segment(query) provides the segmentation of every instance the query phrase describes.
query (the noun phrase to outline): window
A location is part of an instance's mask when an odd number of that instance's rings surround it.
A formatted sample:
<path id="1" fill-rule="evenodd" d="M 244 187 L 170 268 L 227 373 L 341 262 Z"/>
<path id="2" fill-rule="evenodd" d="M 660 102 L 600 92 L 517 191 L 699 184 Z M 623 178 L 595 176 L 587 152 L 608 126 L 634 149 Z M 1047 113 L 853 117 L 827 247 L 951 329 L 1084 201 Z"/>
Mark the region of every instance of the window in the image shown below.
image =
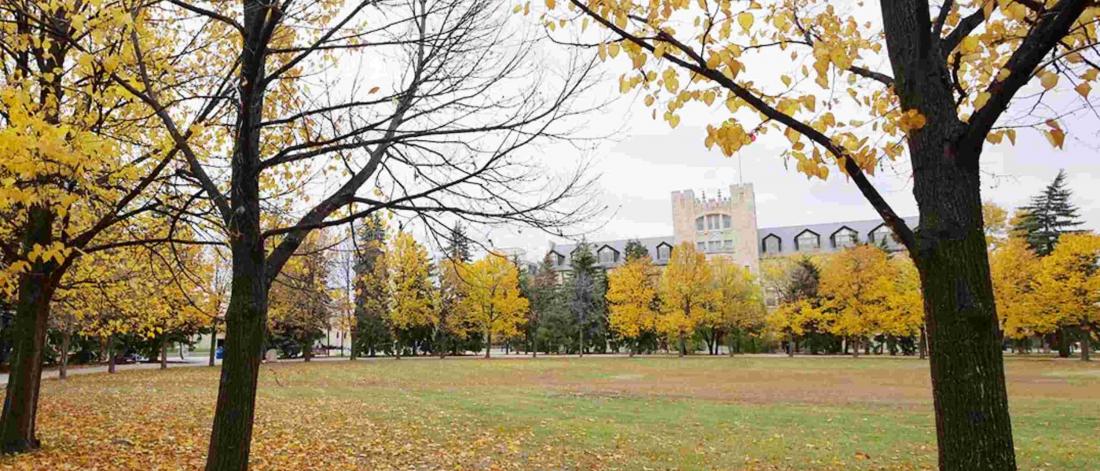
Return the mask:
<path id="1" fill-rule="evenodd" d="M 618 261 L 618 252 L 617 252 L 609 247 L 603 247 L 598 253 L 598 257 L 599 263 L 604 264 L 612 264 Z"/>
<path id="2" fill-rule="evenodd" d="M 858 242 L 858 234 L 854 230 L 844 227 L 833 234 L 833 245 L 837 248 L 845 248 L 855 246 Z"/>
<path id="3" fill-rule="evenodd" d="M 705 229 L 704 224 L 704 218 L 705 217 L 701 216 L 696 219 L 696 227 L 697 231 L 702 231 Z"/>
<path id="4" fill-rule="evenodd" d="M 782 248 L 781 239 L 773 234 L 770 234 L 764 238 L 763 249 L 764 253 L 772 254 L 781 252 Z"/>
<path id="5" fill-rule="evenodd" d="M 697 250 L 701 252 L 707 251 L 706 250 L 706 243 L 704 242 L 697 242 Z"/>
<path id="6" fill-rule="evenodd" d="M 820 243 L 819 236 L 811 231 L 807 230 L 796 237 L 796 249 L 802 251 L 820 249 Z"/>
<path id="7" fill-rule="evenodd" d="M 732 220 L 731 216 L 726 215 L 722 215 L 722 221 L 724 230 L 725 229 L 730 229 L 732 226 Z"/>
<path id="8" fill-rule="evenodd" d="M 728 251 L 733 251 L 734 247 L 733 246 L 733 240 L 731 239 L 727 239 L 722 242 L 722 246 L 723 250 Z"/>
<path id="9" fill-rule="evenodd" d="M 870 233 L 870 237 L 869 238 L 871 243 L 877 246 L 889 249 L 895 249 L 899 247 L 899 243 L 891 230 L 884 225 L 880 225 Z"/>
<path id="10" fill-rule="evenodd" d="M 565 265 L 566 261 L 564 255 L 558 254 L 555 253 L 556 259 L 556 264 L 560 266 Z"/>
<path id="11" fill-rule="evenodd" d="M 721 241 L 715 240 L 710 240 L 712 241 L 708 241 L 707 245 L 708 249 L 708 252 L 716 252 L 720 250 L 721 248 Z"/>
<path id="12" fill-rule="evenodd" d="M 666 260 L 670 258 L 671 247 L 666 244 L 662 244 L 657 247 L 657 260 Z"/>

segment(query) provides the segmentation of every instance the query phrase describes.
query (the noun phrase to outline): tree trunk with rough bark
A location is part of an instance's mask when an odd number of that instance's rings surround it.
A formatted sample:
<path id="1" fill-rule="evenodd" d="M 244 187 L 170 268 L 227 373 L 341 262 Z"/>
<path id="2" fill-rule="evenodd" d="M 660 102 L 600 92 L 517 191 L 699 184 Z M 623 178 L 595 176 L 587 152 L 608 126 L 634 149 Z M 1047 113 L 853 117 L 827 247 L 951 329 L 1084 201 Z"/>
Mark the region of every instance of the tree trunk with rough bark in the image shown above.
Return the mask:
<path id="1" fill-rule="evenodd" d="M 236 127 L 235 149 L 231 165 L 230 203 L 232 213 L 228 230 L 232 261 L 232 277 L 229 302 L 225 318 L 225 335 L 220 382 L 206 465 L 206 471 L 247 471 L 254 420 L 256 392 L 259 369 L 263 358 L 268 302 L 265 250 L 260 223 L 260 132 L 263 119 L 266 52 L 264 27 L 280 13 L 259 0 L 245 0 L 243 7 L 244 43 L 241 49 L 239 98 L 241 110 Z"/>
<path id="2" fill-rule="evenodd" d="M 167 336 L 163 336 L 161 340 L 160 349 L 160 369 L 167 369 L 168 343 Z"/>
<path id="3" fill-rule="evenodd" d="M 27 272 L 20 274 L 12 333 L 13 344 L 9 377 L 0 422 L 0 450 L 4 453 L 20 453 L 37 449 L 40 443 L 35 434 L 35 424 L 41 380 L 43 350 L 45 345 L 50 302 L 58 281 L 57 266 L 51 261 L 35 261 Z M 47 246 L 52 242 L 53 214 L 46 208 L 34 205 L 29 212 L 26 232 L 22 241 L 23 253 L 30 253 L 36 245 Z"/>

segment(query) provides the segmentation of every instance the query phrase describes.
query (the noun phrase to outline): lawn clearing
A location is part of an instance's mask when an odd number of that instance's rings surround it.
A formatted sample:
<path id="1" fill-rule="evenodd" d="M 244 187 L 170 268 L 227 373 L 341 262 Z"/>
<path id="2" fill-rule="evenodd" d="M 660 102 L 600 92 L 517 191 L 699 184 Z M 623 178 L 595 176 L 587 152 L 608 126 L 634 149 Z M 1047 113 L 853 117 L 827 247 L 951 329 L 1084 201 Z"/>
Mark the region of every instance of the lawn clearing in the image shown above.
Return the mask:
<path id="1" fill-rule="evenodd" d="M 554 358 L 493 360 L 465 359 L 388 359 L 264 365 L 261 371 L 259 401 L 252 456 L 253 469 L 909 469 L 934 467 L 936 457 L 927 363 L 913 359 L 879 358 L 798 358 L 741 356 L 734 358 Z M 45 449 L 29 455 L 0 459 L 2 469 L 198 469 L 203 464 L 218 379 L 217 369 L 198 367 L 83 376 L 43 383 L 38 430 Z M 1022 469 L 1093 469 L 1100 460 L 1100 366 L 1065 360 L 1015 358 L 1006 360 L 1018 458 Z"/>

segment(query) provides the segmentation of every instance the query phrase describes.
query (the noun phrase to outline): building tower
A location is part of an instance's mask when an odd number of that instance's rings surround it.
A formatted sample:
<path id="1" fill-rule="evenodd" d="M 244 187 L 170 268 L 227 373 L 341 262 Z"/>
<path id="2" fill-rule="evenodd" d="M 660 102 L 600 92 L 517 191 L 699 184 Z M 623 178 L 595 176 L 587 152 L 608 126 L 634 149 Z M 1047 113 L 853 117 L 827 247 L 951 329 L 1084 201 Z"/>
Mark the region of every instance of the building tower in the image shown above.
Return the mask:
<path id="1" fill-rule="evenodd" d="M 724 195 L 720 190 L 714 197 L 704 193 L 698 198 L 692 190 L 672 191 L 672 209 L 675 245 L 688 242 L 709 257 L 726 257 L 738 264 L 747 267 L 755 274 L 759 273 L 759 253 L 754 191 L 751 183 L 730 185 L 729 193 Z"/>

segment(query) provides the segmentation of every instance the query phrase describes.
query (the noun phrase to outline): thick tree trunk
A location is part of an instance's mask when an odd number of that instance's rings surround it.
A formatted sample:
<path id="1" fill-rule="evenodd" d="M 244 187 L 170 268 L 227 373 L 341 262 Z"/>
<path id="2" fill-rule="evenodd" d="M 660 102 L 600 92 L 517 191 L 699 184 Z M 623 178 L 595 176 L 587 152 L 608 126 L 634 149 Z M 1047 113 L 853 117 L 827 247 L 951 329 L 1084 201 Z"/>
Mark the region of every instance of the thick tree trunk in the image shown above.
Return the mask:
<path id="1" fill-rule="evenodd" d="M 161 340 L 160 351 L 160 369 L 167 369 L 168 343 L 167 336 L 163 336 Z"/>
<path id="2" fill-rule="evenodd" d="M 228 231 L 232 256 L 232 276 L 230 298 L 225 320 L 225 335 L 220 382 L 206 466 L 206 471 L 246 471 L 248 467 L 259 368 L 263 360 L 268 301 L 268 287 L 265 252 L 260 223 L 260 129 L 263 119 L 266 51 L 265 40 L 265 27 L 278 21 L 279 10 L 259 0 L 244 0 L 243 5 L 244 38 L 240 61 L 239 116 L 236 125 L 235 148 L 231 163 L 230 210 Z"/>
<path id="3" fill-rule="evenodd" d="M 1071 350 L 1069 336 L 1064 328 L 1059 327 L 1054 334 L 1054 341 L 1058 352 L 1058 356 L 1062 358 L 1068 358 L 1071 354 Z"/>
<path id="4" fill-rule="evenodd" d="M 685 335 L 681 332 L 678 336 L 679 344 L 678 353 L 678 357 L 684 357 L 686 353 L 686 346 Z"/>
<path id="5" fill-rule="evenodd" d="M 72 332 L 67 328 L 62 328 L 62 336 L 59 357 L 59 379 L 63 380 L 67 378 L 67 370 Z"/>
<path id="6" fill-rule="evenodd" d="M 1002 339 L 997 320 L 982 222 L 981 203 L 977 168 L 961 169 L 945 160 L 947 152 L 940 150 L 937 157 L 927 156 L 922 160 L 935 161 L 940 165 L 930 165 L 915 178 L 915 193 L 921 212 L 919 247 L 916 262 L 920 272 L 926 319 L 941 469 L 1015 469 L 1015 459 L 1002 356 Z"/>
<path id="7" fill-rule="evenodd" d="M 788 334 L 788 349 L 787 353 L 789 357 L 793 358 L 795 354 L 796 342 L 795 336 L 792 334 Z"/>
<path id="8" fill-rule="evenodd" d="M 35 422 L 40 388 L 43 350 L 45 343 L 50 302 L 58 281 L 56 265 L 52 262 L 35 261 L 30 269 L 19 276 L 18 291 L 12 333 L 13 348 L 10 363 L 10 370 L 0 422 L 0 450 L 4 453 L 19 453 L 34 450 L 40 446 L 35 434 Z M 52 242 L 53 214 L 46 209 L 36 206 L 29 211 L 26 233 L 23 240 L 23 253 L 29 253 L 36 245 L 47 246 Z"/>
<path id="9" fill-rule="evenodd" d="M 312 360 L 313 352 L 312 350 L 313 344 L 312 340 L 306 340 L 303 344 L 303 362 L 309 362 Z"/>
<path id="10" fill-rule="evenodd" d="M 579 343 L 578 356 L 583 358 L 585 346 L 585 331 L 583 323 L 579 330 Z"/>
<path id="11" fill-rule="evenodd" d="M 958 116 L 952 80 L 939 37 L 932 37 L 928 3 L 881 0 L 880 5 L 895 90 L 903 110 L 920 112 L 925 125 L 908 133 L 907 142 L 913 170 L 914 194 L 921 218 L 915 234 L 903 234 L 920 276 L 927 332 L 940 470 L 1014 470 L 1016 466 L 1002 357 L 1001 338 L 991 284 L 981 205 L 979 159 L 986 136 L 974 140 L 968 134 L 976 124 L 963 123 Z"/>
<path id="12" fill-rule="evenodd" d="M 259 369 L 263 355 L 267 302 L 267 292 L 263 275 L 263 253 L 257 236 L 250 244 L 239 239 L 233 246 L 234 269 L 230 300 L 226 315 L 226 333 L 223 345 L 223 358 L 218 395 L 206 467 L 207 471 L 242 471 L 247 470 L 255 408 L 255 397 Z"/>

